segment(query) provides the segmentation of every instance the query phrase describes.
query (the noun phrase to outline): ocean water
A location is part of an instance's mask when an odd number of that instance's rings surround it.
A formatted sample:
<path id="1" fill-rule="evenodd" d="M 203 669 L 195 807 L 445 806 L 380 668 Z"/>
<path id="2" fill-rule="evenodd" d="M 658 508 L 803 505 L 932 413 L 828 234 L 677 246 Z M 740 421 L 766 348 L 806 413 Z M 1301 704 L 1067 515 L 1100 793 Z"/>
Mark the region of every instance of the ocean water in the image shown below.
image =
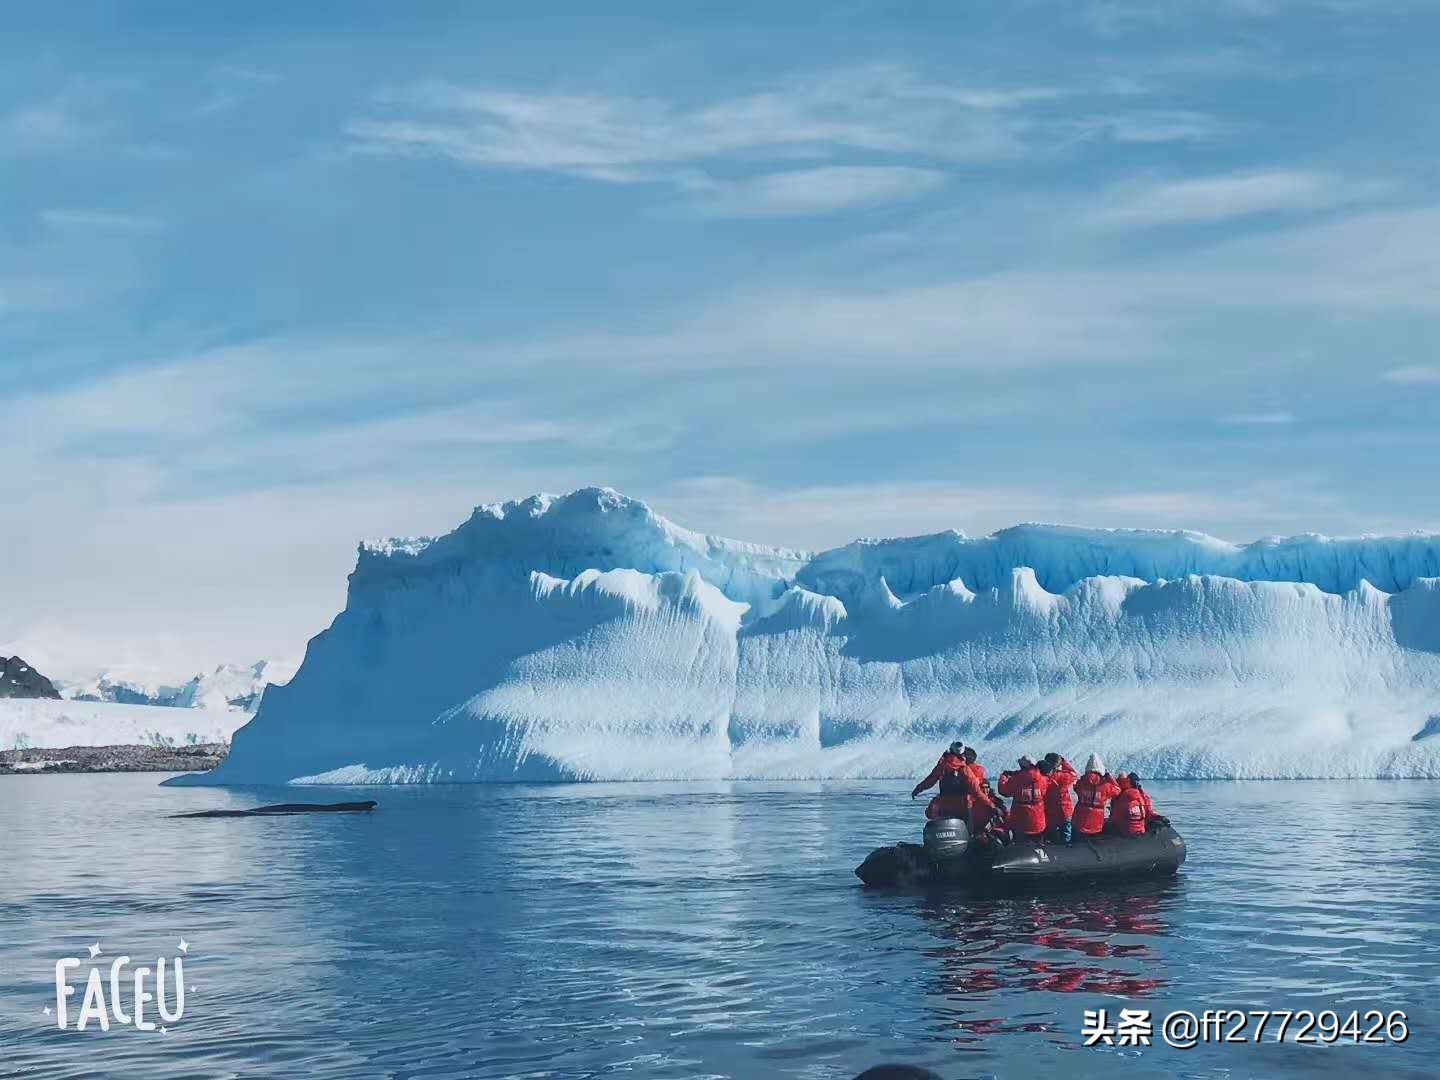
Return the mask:
<path id="1" fill-rule="evenodd" d="M 850 1077 L 879 1062 L 921 1063 L 945 1077 L 1228 1077 L 1322 1076 L 1377 1069 L 1391 1076 L 1437 1076 L 1440 972 L 1440 798 L 1428 782 L 1153 783 L 1152 795 L 1189 841 L 1189 861 L 1175 880 L 1027 899 L 869 892 L 851 872 L 872 846 L 919 836 L 921 804 L 906 798 L 909 782 L 435 787 L 295 790 L 159 789 L 155 775 L 26 777 L 0 780 L 0 1076 L 547 1077 Z M 1406 1011 L 1409 1035 L 1405 1043 L 1312 1045 L 1266 1041 L 1179 1049 L 1163 1046 L 1082 1047 L 1083 1013 L 1148 1008 L 1157 1020 L 1172 1009 Z M 62 956 L 81 958 L 71 1028 L 96 943 L 99 963 L 175 956 L 184 937 L 185 1014 L 164 1031 L 55 1029 L 54 965 Z M 374 814 L 176 821 L 166 815 L 200 808 L 348 797 L 378 798 Z"/>

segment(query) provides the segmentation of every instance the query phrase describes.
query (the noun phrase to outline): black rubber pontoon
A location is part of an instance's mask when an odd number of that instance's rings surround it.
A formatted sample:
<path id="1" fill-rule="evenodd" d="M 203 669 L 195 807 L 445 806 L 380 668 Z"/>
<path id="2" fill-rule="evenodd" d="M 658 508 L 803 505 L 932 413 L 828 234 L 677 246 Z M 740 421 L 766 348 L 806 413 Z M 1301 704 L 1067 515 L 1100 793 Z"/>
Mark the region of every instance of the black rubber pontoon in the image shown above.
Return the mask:
<path id="1" fill-rule="evenodd" d="M 971 843 L 965 821 L 941 818 L 926 825 L 923 845 L 903 843 L 874 850 L 855 871 L 865 885 L 878 887 L 950 885 L 982 889 L 1024 889 L 1111 879 L 1134 879 L 1174 874 L 1186 858 L 1185 842 L 1169 824 L 1155 825 L 1143 836 L 1117 836 L 1075 837 L 1071 843 L 987 845 Z"/>

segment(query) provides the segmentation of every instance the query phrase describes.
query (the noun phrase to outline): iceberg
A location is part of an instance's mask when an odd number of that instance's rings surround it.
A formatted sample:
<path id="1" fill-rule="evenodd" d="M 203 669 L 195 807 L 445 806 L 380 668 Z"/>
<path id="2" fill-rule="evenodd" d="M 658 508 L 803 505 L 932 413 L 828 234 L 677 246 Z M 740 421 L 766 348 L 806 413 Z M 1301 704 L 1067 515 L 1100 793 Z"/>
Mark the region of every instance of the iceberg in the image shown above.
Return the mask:
<path id="1" fill-rule="evenodd" d="M 1336 539 L 1312 535 L 1235 545 L 1198 533 L 1023 525 L 977 539 L 955 532 L 892 540 L 861 540 L 820 554 L 735 541 L 685 530 L 611 488 L 481 506 L 463 525 L 444 536 L 361 545 L 344 610 L 313 640 L 291 682 L 268 688 L 254 718 L 235 734 L 230 757 L 213 771 L 168 781 L 189 784 L 458 782 L 917 776 L 952 738 L 974 744 L 992 767 L 1054 749 L 1076 759 L 1096 750 L 1114 765 L 1161 777 L 1440 777 L 1440 534 Z"/>

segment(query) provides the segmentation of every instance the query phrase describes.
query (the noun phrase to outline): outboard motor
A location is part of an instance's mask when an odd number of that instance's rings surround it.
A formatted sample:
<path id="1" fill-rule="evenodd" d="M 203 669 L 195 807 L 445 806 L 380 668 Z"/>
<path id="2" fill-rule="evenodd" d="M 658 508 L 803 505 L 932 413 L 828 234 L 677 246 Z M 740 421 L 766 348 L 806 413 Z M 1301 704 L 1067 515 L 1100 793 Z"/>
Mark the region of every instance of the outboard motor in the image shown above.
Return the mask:
<path id="1" fill-rule="evenodd" d="M 929 858 L 937 862 L 949 862 L 960 858 L 967 852 L 970 842 L 970 835 L 967 823 L 963 818 L 942 818 L 927 822 L 924 828 L 923 842 L 925 851 Z"/>

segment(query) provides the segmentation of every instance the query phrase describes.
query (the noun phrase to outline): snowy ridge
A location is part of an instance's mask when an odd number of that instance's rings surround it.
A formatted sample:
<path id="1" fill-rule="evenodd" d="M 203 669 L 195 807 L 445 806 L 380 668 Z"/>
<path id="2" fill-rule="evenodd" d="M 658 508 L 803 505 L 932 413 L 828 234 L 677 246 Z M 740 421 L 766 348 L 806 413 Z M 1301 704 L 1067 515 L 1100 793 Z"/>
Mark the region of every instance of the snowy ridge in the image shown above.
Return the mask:
<path id="1" fill-rule="evenodd" d="M 133 704 L 45 699 L 14 699 L 0 701 L 0 750 L 121 745 L 178 745 L 226 742 L 247 717 L 242 712 L 202 708 L 180 709 Z"/>
<path id="2" fill-rule="evenodd" d="M 176 684 L 117 671 L 103 670 L 74 681 L 62 683 L 62 695 L 66 700 L 123 704 L 254 712 L 267 685 L 273 682 L 283 682 L 293 674 L 294 665 L 262 660 L 249 665 L 222 664 L 209 673 L 196 674 L 185 682 Z"/>
<path id="3" fill-rule="evenodd" d="M 701 536 L 606 488 L 485 507 L 442 539 L 362 547 L 345 611 L 313 641 L 297 677 L 268 691 L 255 719 L 236 734 L 231 757 L 211 774 L 185 781 L 217 783 L 910 776 L 929 768 L 938 745 L 960 736 L 998 766 L 1023 753 L 1102 751 L 1114 764 L 1161 776 L 1440 776 L 1440 537 L 1270 540 L 1239 547 L 1199 534 L 1025 526 L 973 541 L 956 532 L 894 541 L 862 541 L 819 555 Z"/>

